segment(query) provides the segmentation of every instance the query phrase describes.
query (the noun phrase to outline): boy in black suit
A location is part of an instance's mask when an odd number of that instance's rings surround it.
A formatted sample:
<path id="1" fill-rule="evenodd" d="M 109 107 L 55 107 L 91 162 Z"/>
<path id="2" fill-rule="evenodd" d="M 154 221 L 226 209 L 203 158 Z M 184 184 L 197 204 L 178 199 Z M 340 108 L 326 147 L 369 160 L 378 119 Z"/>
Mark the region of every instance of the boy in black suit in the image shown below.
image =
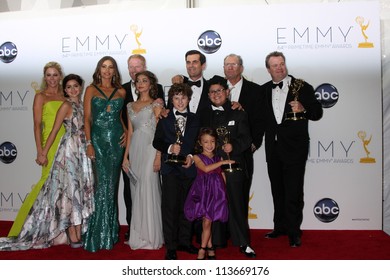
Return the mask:
<path id="1" fill-rule="evenodd" d="M 252 258 L 256 257 L 255 251 L 250 246 L 248 215 L 249 179 L 247 170 L 246 153 L 251 153 L 251 146 L 252 142 L 247 113 L 242 110 L 233 110 L 231 102 L 228 98 L 229 94 L 229 89 L 226 81 L 223 77 L 214 76 L 209 82 L 209 97 L 212 104 L 199 112 L 201 126 L 211 127 L 217 130 L 224 128 L 228 131 L 228 135 L 219 137 L 217 154 L 225 159 L 228 159 L 228 153 L 231 159 L 240 164 L 240 170 L 236 170 L 232 172 L 225 172 L 226 178 L 226 188 L 228 200 L 229 212 L 228 226 L 233 245 L 240 247 L 240 251 L 248 257 Z M 223 240 L 213 240 L 213 246 L 216 242 L 223 243 Z M 213 238 L 217 238 L 215 232 L 213 228 Z"/>
<path id="2" fill-rule="evenodd" d="M 193 164 L 192 155 L 199 130 L 199 119 L 194 113 L 188 112 L 187 107 L 192 95 L 192 89 L 186 84 L 172 84 L 168 94 L 169 101 L 173 104 L 173 108 L 169 113 L 167 117 L 159 120 L 154 137 L 153 146 L 162 153 L 161 173 L 162 177 L 162 213 L 163 231 L 166 249 L 165 259 L 177 259 L 176 250 L 185 251 L 196 255 L 198 251 L 192 244 L 192 223 L 185 218 L 183 211 L 185 200 L 192 183 L 196 176 L 196 169 Z M 180 162 L 182 156 L 184 162 Z"/>

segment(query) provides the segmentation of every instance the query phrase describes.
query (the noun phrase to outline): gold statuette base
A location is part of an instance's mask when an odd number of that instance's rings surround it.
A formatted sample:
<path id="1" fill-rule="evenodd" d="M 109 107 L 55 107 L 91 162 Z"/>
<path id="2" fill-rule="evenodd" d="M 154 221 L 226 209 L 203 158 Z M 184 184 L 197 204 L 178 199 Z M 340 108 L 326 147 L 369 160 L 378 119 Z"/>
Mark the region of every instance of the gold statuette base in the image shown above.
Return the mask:
<path id="1" fill-rule="evenodd" d="M 184 165 L 186 161 L 186 157 L 182 155 L 178 155 L 170 154 L 169 156 L 168 154 L 167 161 L 166 159 L 165 163 L 176 165 Z"/>
<path id="2" fill-rule="evenodd" d="M 290 112 L 285 114 L 285 120 L 290 120 L 294 121 L 301 120 L 305 120 L 306 118 L 304 113 L 302 112 L 298 113 Z"/>
<path id="3" fill-rule="evenodd" d="M 232 164 L 225 164 L 221 166 L 221 169 L 225 172 L 229 172 L 229 173 L 242 170 L 242 169 L 239 164 L 240 163 L 234 163 Z"/>

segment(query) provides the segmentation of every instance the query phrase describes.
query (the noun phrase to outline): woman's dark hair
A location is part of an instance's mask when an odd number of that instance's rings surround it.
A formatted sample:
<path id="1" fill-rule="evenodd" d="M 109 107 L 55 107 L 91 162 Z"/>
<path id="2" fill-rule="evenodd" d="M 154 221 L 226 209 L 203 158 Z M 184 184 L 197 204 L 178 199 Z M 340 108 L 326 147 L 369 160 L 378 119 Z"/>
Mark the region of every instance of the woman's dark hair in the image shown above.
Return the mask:
<path id="1" fill-rule="evenodd" d="M 73 80 L 77 81 L 77 82 L 82 88 L 84 82 L 82 78 L 79 75 L 75 74 L 68 74 L 67 77 L 66 75 L 62 81 L 64 95 L 65 97 L 69 97 L 65 90 L 66 89 L 66 85 L 68 81 Z"/>
<path id="2" fill-rule="evenodd" d="M 147 70 L 141 72 L 137 73 L 136 73 L 135 77 L 136 81 L 133 82 L 136 82 L 139 76 L 142 75 L 146 76 L 149 79 L 151 87 L 150 90 L 149 94 L 152 99 L 156 99 L 158 94 L 158 82 L 157 78 L 154 73 L 151 72 Z M 138 91 L 137 94 L 139 94 Z"/>
<path id="3" fill-rule="evenodd" d="M 111 86 L 114 88 L 122 88 L 121 83 L 121 76 L 119 72 L 117 63 L 115 59 L 113 57 L 109 56 L 103 56 L 98 62 L 92 77 L 93 77 L 93 82 L 91 83 L 95 85 L 99 85 L 101 84 L 101 80 L 100 69 L 105 61 L 109 61 L 113 64 L 114 70 L 114 74 L 111 80 Z"/>

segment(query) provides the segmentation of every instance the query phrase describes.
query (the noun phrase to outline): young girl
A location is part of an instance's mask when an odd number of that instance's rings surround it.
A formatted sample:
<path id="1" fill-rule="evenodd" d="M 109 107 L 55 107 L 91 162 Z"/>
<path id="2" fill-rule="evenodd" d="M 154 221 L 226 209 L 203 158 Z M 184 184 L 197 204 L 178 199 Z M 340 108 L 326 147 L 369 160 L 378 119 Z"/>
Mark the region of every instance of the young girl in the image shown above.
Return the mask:
<path id="1" fill-rule="evenodd" d="M 36 160 L 41 165 L 48 165 L 48 152 L 56 137 L 63 123 L 66 131 L 59 144 L 48 178 L 45 182 L 25 221 L 19 234 L 16 238 L 0 238 L 0 250 L 20 250 L 48 248 L 52 245 L 65 244 L 69 242 L 72 248 L 78 248 L 83 246 L 81 239 L 81 233 L 86 231 L 87 221 L 93 210 L 93 180 L 91 162 L 86 155 L 86 143 L 84 129 L 83 107 L 80 101 L 83 80 L 77 75 L 71 74 L 63 78 L 64 94 L 67 99 L 58 110 L 53 127 L 41 152 Z"/>
<path id="2" fill-rule="evenodd" d="M 211 227 L 213 221 L 217 221 L 226 222 L 228 218 L 228 208 L 225 190 L 225 177 L 220 168 L 223 164 L 235 163 L 231 160 L 223 160 L 215 155 L 216 143 L 218 137 L 216 131 L 211 128 L 202 128 L 199 133 L 198 140 L 196 144 L 196 148 L 200 154 L 194 155 L 193 159 L 197 170 L 197 176 L 189 192 L 185 202 L 184 211 L 186 218 L 191 221 L 198 219 L 202 219 L 202 225 L 201 246 L 198 252 L 198 260 L 204 260 L 207 254 L 208 259 L 216 259 L 215 254 L 215 249 L 212 244 Z"/>

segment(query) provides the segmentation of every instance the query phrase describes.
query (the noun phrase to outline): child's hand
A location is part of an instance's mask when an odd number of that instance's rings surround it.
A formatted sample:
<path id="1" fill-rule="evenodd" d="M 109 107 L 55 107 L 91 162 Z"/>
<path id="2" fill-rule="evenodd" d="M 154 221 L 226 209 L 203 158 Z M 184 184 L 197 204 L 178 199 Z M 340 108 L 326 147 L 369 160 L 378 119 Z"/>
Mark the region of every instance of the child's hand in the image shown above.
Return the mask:
<path id="1" fill-rule="evenodd" d="M 171 153 L 177 155 L 179 154 L 181 150 L 181 146 L 178 144 L 176 143 L 172 145 L 171 148 Z"/>
<path id="2" fill-rule="evenodd" d="M 225 164 L 233 164 L 236 162 L 233 160 L 223 160 L 222 162 L 223 166 Z"/>
<path id="3" fill-rule="evenodd" d="M 232 152 L 233 149 L 232 144 L 228 143 L 226 145 L 225 143 L 222 147 L 223 151 L 228 154 L 231 152 Z"/>
<path id="4" fill-rule="evenodd" d="M 182 165 L 182 167 L 187 168 L 191 167 L 191 166 L 193 162 L 193 157 L 189 155 L 187 155 L 186 160 L 184 165 Z"/>

